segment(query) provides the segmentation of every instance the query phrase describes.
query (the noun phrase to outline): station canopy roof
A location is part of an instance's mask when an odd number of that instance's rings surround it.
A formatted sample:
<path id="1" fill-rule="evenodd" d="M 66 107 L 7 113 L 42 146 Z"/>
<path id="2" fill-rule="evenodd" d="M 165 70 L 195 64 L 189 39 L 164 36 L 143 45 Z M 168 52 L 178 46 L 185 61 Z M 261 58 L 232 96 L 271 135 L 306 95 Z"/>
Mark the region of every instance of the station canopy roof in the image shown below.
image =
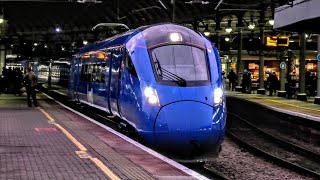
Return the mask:
<path id="1" fill-rule="evenodd" d="M 320 22 L 320 1 L 318 0 L 295 0 L 291 4 L 287 4 L 276 8 L 275 13 L 275 28 L 281 30 L 298 32 L 315 33 L 320 33 L 320 29 L 318 25 Z"/>
<path id="2" fill-rule="evenodd" d="M 132 28 L 144 25 L 162 22 L 172 22 L 173 7 L 172 0 L 108 0 L 104 1 L 92 0 L 35 0 L 31 1 L 1 1 L 1 7 L 3 16 L 7 23 L 7 35 L 22 35 L 29 34 L 54 33 L 57 27 L 61 28 L 61 33 L 88 31 L 98 23 L 123 23 Z M 220 17 L 233 17 L 242 13 L 247 13 L 250 18 L 248 12 L 253 13 L 255 17 L 259 15 L 255 13 L 262 9 L 267 9 L 273 2 L 277 5 L 287 4 L 288 0 L 202 0 L 175 0 L 175 17 L 176 23 L 187 23 L 195 21 L 193 20 L 215 19 L 218 13 Z M 270 12 L 267 16 L 272 16 Z M 228 18 L 226 18 L 225 24 Z"/>

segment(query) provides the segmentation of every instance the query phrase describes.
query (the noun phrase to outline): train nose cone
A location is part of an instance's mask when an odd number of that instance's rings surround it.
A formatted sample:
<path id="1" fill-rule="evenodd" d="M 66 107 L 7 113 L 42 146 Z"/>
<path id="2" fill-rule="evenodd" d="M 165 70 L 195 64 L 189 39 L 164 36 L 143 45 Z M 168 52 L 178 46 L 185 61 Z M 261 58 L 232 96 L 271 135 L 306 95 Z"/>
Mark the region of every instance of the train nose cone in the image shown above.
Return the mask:
<path id="1" fill-rule="evenodd" d="M 219 123 L 213 123 L 212 118 L 214 114 L 214 108 L 203 103 L 192 101 L 181 101 L 164 106 L 160 111 L 155 122 L 155 135 L 157 144 L 160 149 L 167 151 L 173 152 L 176 150 L 180 151 L 176 153 L 190 153 L 193 151 L 198 151 L 210 149 L 217 144 L 219 139 L 220 133 L 220 127 Z"/>

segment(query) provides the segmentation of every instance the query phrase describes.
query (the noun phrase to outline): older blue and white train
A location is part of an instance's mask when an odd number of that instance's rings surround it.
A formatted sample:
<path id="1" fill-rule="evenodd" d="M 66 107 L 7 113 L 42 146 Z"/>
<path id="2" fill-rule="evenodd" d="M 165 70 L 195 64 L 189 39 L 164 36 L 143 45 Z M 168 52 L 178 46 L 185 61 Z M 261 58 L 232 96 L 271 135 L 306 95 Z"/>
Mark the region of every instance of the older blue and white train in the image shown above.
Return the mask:
<path id="1" fill-rule="evenodd" d="M 213 159 L 218 155 L 225 131 L 226 119 L 226 105 L 222 85 L 221 66 L 218 51 L 203 35 L 183 26 L 172 24 L 159 24 L 139 28 L 87 46 L 80 50 L 72 59 L 69 82 L 69 94 L 72 98 L 105 111 L 111 115 L 119 118 L 138 133 L 141 141 L 159 150 L 168 154 L 175 159 L 182 162 L 200 162 Z"/>

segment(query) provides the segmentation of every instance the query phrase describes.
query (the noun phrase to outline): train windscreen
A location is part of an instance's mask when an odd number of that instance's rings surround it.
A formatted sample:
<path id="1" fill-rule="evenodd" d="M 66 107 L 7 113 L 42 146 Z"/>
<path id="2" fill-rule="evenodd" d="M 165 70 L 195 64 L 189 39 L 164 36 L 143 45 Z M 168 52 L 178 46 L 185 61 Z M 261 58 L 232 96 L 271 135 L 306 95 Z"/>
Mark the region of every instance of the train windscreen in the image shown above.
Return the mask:
<path id="1" fill-rule="evenodd" d="M 151 50 L 151 53 L 155 72 L 157 76 L 157 81 L 174 81 L 181 82 L 181 84 L 190 85 L 201 85 L 198 83 L 205 82 L 209 82 L 210 79 L 206 54 L 204 50 L 196 47 L 184 45 L 170 45 L 166 46 L 162 46 Z"/>

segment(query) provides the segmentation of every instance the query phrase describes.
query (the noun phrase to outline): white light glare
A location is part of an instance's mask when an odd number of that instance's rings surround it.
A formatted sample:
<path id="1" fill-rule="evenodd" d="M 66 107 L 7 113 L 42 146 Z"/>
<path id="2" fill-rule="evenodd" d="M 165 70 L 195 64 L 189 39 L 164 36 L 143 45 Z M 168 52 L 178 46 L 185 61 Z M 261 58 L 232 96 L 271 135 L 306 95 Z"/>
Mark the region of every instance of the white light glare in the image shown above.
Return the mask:
<path id="1" fill-rule="evenodd" d="M 170 40 L 173 42 L 177 42 L 182 41 L 182 37 L 180 33 L 170 33 Z"/>
<path id="2" fill-rule="evenodd" d="M 254 29 L 255 27 L 255 23 L 254 22 L 250 22 L 248 26 L 249 29 Z"/>
<path id="3" fill-rule="evenodd" d="M 273 26 L 274 25 L 274 21 L 275 20 L 271 19 L 267 22 L 269 22 L 269 24 Z"/>
<path id="4" fill-rule="evenodd" d="M 0 18 L 0 24 L 4 22 L 4 19 L 2 18 Z"/>
<path id="5" fill-rule="evenodd" d="M 227 42 L 231 41 L 230 40 L 230 38 L 226 37 L 225 40 Z"/>
<path id="6" fill-rule="evenodd" d="M 60 32 L 61 30 L 58 26 L 55 30 L 56 32 Z"/>
<path id="7" fill-rule="evenodd" d="M 160 105 L 159 100 L 157 94 L 155 90 L 149 87 L 147 87 L 144 91 L 145 96 L 146 96 L 149 103 L 154 105 L 158 105 L 158 106 Z"/>
<path id="8" fill-rule="evenodd" d="M 216 106 L 222 103 L 223 94 L 223 90 L 220 88 L 216 88 L 214 91 L 214 105 Z"/>
<path id="9" fill-rule="evenodd" d="M 210 34 L 210 32 L 209 31 L 205 31 L 204 34 L 205 36 L 209 36 Z"/>
<path id="10" fill-rule="evenodd" d="M 227 27 L 226 29 L 225 27 L 225 31 L 228 33 L 231 33 L 232 32 L 232 28 L 231 27 Z"/>
<path id="11" fill-rule="evenodd" d="M 83 39 L 83 44 L 86 45 L 88 44 L 88 41 L 84 40 Z"/>

